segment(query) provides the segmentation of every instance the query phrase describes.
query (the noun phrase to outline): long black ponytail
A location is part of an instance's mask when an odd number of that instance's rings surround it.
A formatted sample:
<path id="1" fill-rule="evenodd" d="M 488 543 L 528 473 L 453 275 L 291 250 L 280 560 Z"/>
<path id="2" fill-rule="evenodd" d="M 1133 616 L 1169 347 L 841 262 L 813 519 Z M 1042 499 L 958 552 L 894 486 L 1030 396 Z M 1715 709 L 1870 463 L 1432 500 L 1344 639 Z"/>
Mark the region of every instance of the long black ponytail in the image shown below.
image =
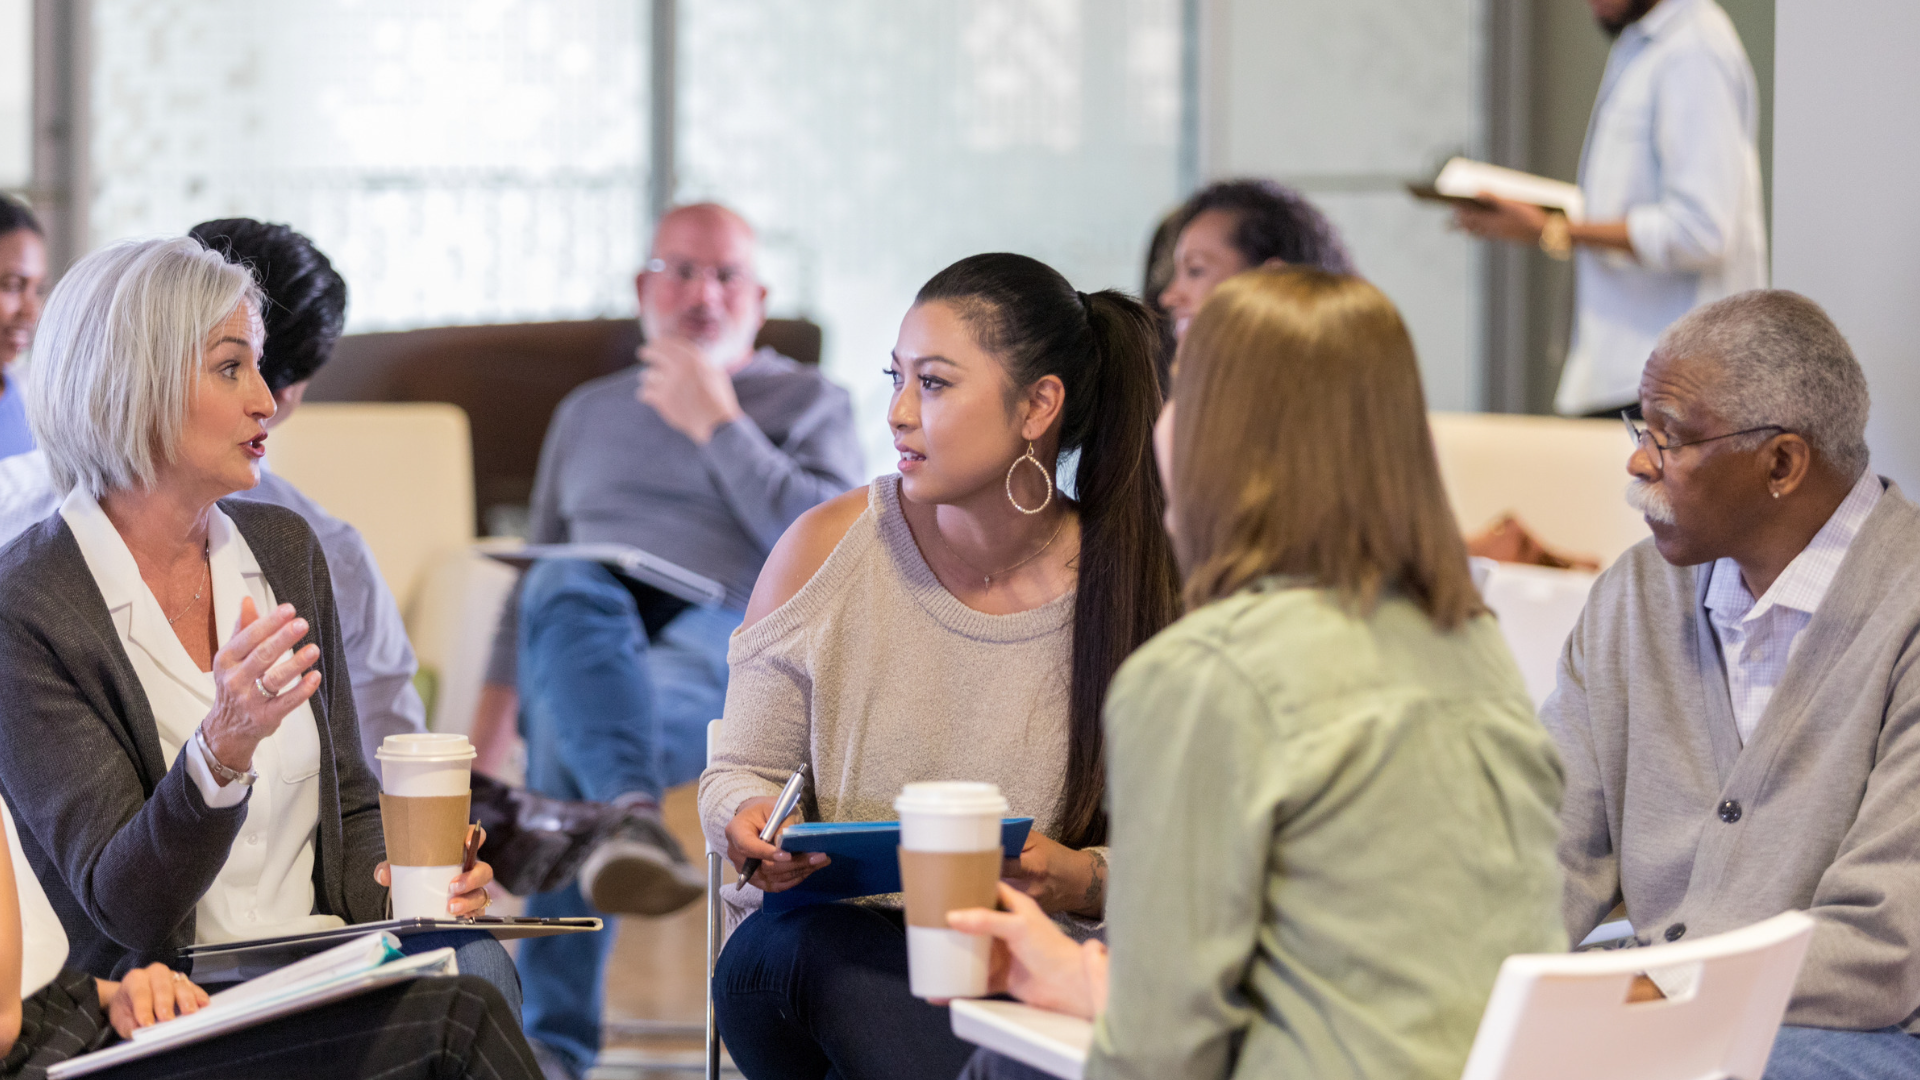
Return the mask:
<path id="1" fill-rule="evenodd" d="M 1152 456 L 1151 432 L 1162 401 L 1155 365 L 1159 326 L 1143 304 L 1115 290 L 1079 294 L 1057 271 L 1030 257 L 997 252 L 968 257 L 937 273 L 919 292 L 915 303 L 942 301 L 954 304 L 982 347 L 1006 365 L 1013 387 L 1023 389 L 1049 373 L 1060 378 L 1066 390 L 1059 451 L 1079 454 L 1074 483 L 1081 533 L 1069 696 L 1069 748 L 1061 818 L 1063 842 L 1078 848 L 1105 842 L 1102 706 L 1111 679 L 1125 657 L 1179 615 L 1179 580 L 1171 546 L 1161 524 L 1164 502 Z"/>

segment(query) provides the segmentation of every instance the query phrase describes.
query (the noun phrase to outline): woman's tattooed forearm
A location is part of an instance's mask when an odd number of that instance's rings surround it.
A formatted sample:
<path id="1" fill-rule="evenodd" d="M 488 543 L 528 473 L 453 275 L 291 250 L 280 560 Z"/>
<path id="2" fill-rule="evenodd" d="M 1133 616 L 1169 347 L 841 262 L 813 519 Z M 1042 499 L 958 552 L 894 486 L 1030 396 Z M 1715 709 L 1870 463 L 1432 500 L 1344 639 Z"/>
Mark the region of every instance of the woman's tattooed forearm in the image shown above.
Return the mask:
<path id="1" fill-rule="evenodd" d="M 1092 871 L 1086 892 L 1083 898 L 1083 906 L 1086 910 L 1096 912 L 1102 909 L 1107 876 L 1107 861 L 1103 853 L 1098 850 L 1089 850 L 1088 853 L 1093 861 Z"/>

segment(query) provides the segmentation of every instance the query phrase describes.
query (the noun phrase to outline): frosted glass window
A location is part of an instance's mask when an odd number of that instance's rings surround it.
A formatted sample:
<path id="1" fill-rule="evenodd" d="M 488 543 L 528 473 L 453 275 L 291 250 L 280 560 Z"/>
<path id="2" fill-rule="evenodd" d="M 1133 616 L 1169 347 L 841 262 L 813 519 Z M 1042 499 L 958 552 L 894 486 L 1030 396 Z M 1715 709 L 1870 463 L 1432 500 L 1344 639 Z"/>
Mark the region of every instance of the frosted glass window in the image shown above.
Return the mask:
<path id="1" fill-rule="evenodd" d="M 0 0 L 0 188 L 23 189 L 30 180 L 32 48 L 31 0 Z"/>
<path id="2" fill-rule="evenodd" d="M 645 236 L 647 4 L 626 0 L 315 0 L 294 4 L 238 0 L 93 0 L 92 240 L 179 233 L 202 219 L 242 215 L 289 223 L 312 237 L 333 259 L 350 284 L 349 330 L 630 314 L 632 278 Z"/>
<path id="3" fill-rule="evenodd" d="M 824 324 L 826 372 L 853 392 L 870 472 L 892 471 L 894 458 L 884 416 L 891 385 L 880 373 L 916 289 L 938 269 L 967 254 L 1001 250 L 1030 254 L 1058 268 L 1080 289 L 1138 288 L 1145 245 L 1155 223 L 1178 200 L 1179 0 L 717 0 L 680 5 L 678 198 L 713 198 L 738 208 L 760 229 L 774 313 L 804 315 Z"/>

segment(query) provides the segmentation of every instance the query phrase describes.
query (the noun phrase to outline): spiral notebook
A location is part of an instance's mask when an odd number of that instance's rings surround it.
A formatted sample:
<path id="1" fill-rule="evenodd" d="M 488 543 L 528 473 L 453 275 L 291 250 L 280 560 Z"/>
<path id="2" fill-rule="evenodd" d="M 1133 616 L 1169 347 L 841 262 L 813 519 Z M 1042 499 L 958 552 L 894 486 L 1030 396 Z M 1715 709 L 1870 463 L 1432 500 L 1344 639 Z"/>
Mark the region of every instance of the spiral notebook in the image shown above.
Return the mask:
<path id="1" fill-rule="evenodd" d="M 162 1053 L 401 982 L 425 976 L 459 974 L 453 948 L 441 948 L 408 958 L 400 955 L 398 939 L 392 933 L 378 932 L 361 936 L 261 978 L 211 996 L 209 1004 L 197 1013 L 136 1030 L 132 1037 L 101 1050 L 49 1066 L 49 1080 L 81 1076 Z"/>

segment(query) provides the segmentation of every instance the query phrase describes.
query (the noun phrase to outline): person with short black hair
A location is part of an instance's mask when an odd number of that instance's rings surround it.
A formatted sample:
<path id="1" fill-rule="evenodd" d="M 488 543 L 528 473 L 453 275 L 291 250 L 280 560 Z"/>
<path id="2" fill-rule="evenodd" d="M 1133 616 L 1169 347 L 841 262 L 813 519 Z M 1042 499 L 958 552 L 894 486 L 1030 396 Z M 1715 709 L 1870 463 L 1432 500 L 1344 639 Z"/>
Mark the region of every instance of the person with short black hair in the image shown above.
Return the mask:
<path id="1" fill-rule="evenodd" d="M 425 706 L 413 683 L 418 667 L 402 617 L 369 546 L 356 528 L 330 514 L 270 468 L 270 458 L 261 459 L 259 486 L 236 497 L 282 506 L 301 515 L 314 530 L 327 555 L 360 729 L 362 754 L 377 777 L 381 771 L 375 753 L 386 735 L 425 731 Z M 268 430 L 278 427 L 299 408 L 311 379 L 328 359 L 344 325 L 348 286 L 323 252 L 290 226 L 240 218 L 203 222 L 188 233 L 230 261 L 250 269 L 268 299 L 263 312 L 266 335 L 260 368 L 277 406 Z"/>
<path id="2" fill-rule="evenodd" d="M 47 273 L 47 254 L 42 226 L 29 207 L 12 197 L 0 193 L 0 369 L 7 369 L 0 373 L 0 459 L 27 452 L 35 446 L 26 418 L 22 397 L 10 369 L 14 362 L 30 347 L 43 305 L 42 291 Z"/>

